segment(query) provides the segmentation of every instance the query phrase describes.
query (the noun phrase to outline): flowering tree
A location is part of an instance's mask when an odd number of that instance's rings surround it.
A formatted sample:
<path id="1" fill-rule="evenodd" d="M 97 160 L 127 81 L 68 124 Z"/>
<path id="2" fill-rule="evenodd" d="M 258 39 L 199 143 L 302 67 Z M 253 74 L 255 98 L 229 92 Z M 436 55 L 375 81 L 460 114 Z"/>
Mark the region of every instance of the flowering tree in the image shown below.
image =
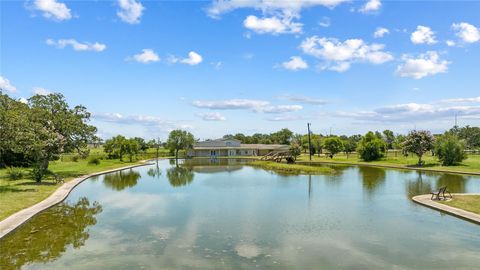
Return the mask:
<path id="1" fill-rule="evenodd" d="M 434 147 L 434 143 L 435 139 L 429 131 L 418 131 L 414 130 L 409 133 L 405 139 L 403 146 L 403 151 L 413 153 L 417 155 L 419 159 L 418 161 L 418 165 L 423 165 L 422 157 L 424 153 L 430 150 Z"/>

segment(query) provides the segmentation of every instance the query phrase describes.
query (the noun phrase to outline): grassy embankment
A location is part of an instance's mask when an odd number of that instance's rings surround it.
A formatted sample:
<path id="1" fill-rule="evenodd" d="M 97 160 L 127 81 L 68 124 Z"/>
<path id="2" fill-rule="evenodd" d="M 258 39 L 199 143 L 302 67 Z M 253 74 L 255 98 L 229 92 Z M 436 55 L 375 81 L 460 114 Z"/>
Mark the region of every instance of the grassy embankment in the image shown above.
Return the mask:
<path id="1" fill-rule="evenodd" d="M 344 154 L 335 155 L 333 159 L 323 156 L 320 157 L 316 156 L 312 156 L 312 162 L 317 163 L 325 163 L 332 162 L 365 165 L 376 165 L 393 166 L 408 169 L 421 169 L 441 171 L 448 171 L 469 172 L 480 173 L 480 155 L 469 155 L 467 159 L 460 164 L 455 166 L 442 166 L 436 157 L 434 157 L 428 154 L 422 157 L 426 164 L 420 167 L 417 166 L 418 158 L 412 155 L 405 157 L 399 153 L 397 153 L 396 157 L 394 153 L 389 153 L 387 157 L 379 161 L 365 162 L 358 158 L 356 154 L 350 154 L 348 157 Z M 309 156 L 303 153 L 296 161 L 300 163 L 305 162 L 309 162 Z"/>
<path id="2" fill-rule="evenodd" d="M 439 202 L 449 206 L 458 208 L 478 214 L 480 214 L 480 195 L 465 195 L 467 196 L 456 195 L 452 200 L 446 201 L 439 201 Z"/>
<path id="3" fill-rule="evenodd" d="M 23 179 L 15 180 L 8 180 L 7 169 L 0 169 L 0 221 L 14 213 L 23 209 L 31 206 L 41 201 L 46 198 L 56 190 L 60 185 L 55 183 L 51 176 L 44 179 L 41 183 L 37 183 L 31 179 L 29 174 L 30 168 L 23 168 Z M 122 167 L 137 164 L 141 160 L 156 158 L 156 153 L 155 149 L 149 149 L 147 153 L 141 154 L 132 162 L 128 162 L 128 157 L 124 157 L 124 162 L 117 159 L 102 159 L 98 165 L 88 164 L 88 160 L 93 157 L 99 157 L 104 156 L 101 149 L 91 149 L 90 157 L 86 159 L 78 159 L 78 161 L 73 161 L 73 155 L 63 155 L 60 160 L 50 162 L 49 170 L 61 176 L 66 182 L 79 176 L 88 174 Z M 162 149 L 160 156 L 165 156 L 169 150 Z"/>

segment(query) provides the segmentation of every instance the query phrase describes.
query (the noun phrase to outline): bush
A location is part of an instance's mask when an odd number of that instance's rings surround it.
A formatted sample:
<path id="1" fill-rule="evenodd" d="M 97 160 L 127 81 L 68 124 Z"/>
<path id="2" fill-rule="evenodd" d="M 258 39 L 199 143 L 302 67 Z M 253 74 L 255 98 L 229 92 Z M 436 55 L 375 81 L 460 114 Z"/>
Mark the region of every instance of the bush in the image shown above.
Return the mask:
<path id="1" fill-rule="evenodd" d="M 89 159 L 88 164 L 91 165 L 99 165 L 100 163 L 100 158 L 98 157 L 93 157 Z"/>
<path id="2" fill-rule="evenodd" d="M 466 155 L 464 151 L 464 145 L 455 135 L 446 134 L 437 139 L 434 150 L 435 154 L 441 162 L 443 166 L 448 166 L 457 164 L 461 162 L 466 159 Z"/>
<path id="3" fill-rule="evenodd" d="M 50 170 L 46 169 L 40 165 L 35 165 L 32 169 L 30 173 L 31 176 L 33 180 L 34 180 L 37 182 L 41 182 L 41 181 L 45 175 L 49 173 L 49 171 Z"/>
<path id="4" fill-rule="evenodd" d="M 73 162 L 78 162 L 78 161 L 80 157 L 77 155 L 73 155 L 75 156 L 71 156 L 73 157 L 71 158 Z"/>
<path id="5" fill-rule="evenodd" d="M 7 170 L 8 179 L 11 180 L 18 180 L 22 178 L 23 178 L 23 172 L 21 168 L 15 167 L 8 167 Z"/>
<path id="6" fill-rule="evenodd" d="M 362 139 L 359 143 L 357 150 L 361 158 L 365 161 L 373 161 L 378 160 L 384 157 L 386 152 L 387 146 L 385 142 L 377 137 L 374 133 L 368 132 Z"/>

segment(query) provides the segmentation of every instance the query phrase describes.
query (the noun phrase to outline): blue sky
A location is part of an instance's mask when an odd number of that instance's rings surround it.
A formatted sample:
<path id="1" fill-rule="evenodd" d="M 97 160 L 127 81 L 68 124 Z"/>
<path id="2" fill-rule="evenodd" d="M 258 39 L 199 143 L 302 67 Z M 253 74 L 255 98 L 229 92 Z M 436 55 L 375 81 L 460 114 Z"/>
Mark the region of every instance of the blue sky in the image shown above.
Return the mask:
<path id="1" fill-rule="evenodd" d="M 452 127 L 456 113 L 460 125 L 478 126 L 480 122 L 480 15 L 480 1 L 353 1 L 331 0 L 283 1 L 140 1 L 136 0 L 94 1 L 33 0 L 29 1 L 1 1 L 0 85 L 12 98 L 27 98 L 36 93 L 62 92 L 70 104 L 84 104 L 93 114 L 92 123 L 99 128 L 99 134 L 104 137 L 120 134 L 150 138 L 167 136 L 169 130 L 176 128 L 188 129 L 199 138 L 214 138 L 230 133 L 267 133 L 286 127 L 296 132 L 305 133 L 306 122 L 310 122 L 314 132 L 341 134 L 355 134 L 373 130 L 391 129 L 401 134 L 416 127 L 439 132 Z"/>

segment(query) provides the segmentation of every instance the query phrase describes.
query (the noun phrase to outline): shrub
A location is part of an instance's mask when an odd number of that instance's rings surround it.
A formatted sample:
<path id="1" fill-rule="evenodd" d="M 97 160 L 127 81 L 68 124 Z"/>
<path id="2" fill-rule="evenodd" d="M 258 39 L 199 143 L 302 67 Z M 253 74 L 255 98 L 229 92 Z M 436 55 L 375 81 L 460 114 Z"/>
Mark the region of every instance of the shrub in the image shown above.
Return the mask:
<path id="1" fill-rule="evenodd" d="M 8 167 L 7 170 L 8 179 L 11 180 L 18 180 L 22 178 L 23 178 L 23 172 L 21 168 L 15 167 Z"/>
<path id="2" fill-rule="evenodd" d="M 437 139 L 434 150 L 435 154 L 441 162 L 443 166 L 448 166 L 457 164 L 461 162 L 466 159 L 466 155 L 464 151 L 464 144 L 459 140 L 457 136 L 448 134 L 446 134 Z"/>
<path id="3" fill-rule="evenodd" d="M 384 157 L 386 152 L 387 146 L 385 142 L 377 137 L 373 132 L 368 132 L 361 140 L 358 145 L 357 150 L 361 158 L 365 161 L 373 161 L 378 160 Z"/>
<path id="4" fill-rule="evenodd" d="M 41 182 L 41 181 L 45 175 L 49 173 L 49 170 L 44 168 L 44 167 L 39 164 L 35 164 L 30 173 L 31 176 L 33 180 L 34 180 L 37 182 Z"/>
<path id="5" fill-rule="evenodd" d="M 93 157 L 89 159 L 88 164 L 91 165 L 99 165 L 100 163 L 100 158 L 98 157 Z"/>
<path id="6" fill-rule="evenodd" d="M 73 157 L 71 158 L 73 162 L 78 162 L 78 161 L 80 157 L 77 155 L 73 155 L 75 156 L 71 156 Z"/>

